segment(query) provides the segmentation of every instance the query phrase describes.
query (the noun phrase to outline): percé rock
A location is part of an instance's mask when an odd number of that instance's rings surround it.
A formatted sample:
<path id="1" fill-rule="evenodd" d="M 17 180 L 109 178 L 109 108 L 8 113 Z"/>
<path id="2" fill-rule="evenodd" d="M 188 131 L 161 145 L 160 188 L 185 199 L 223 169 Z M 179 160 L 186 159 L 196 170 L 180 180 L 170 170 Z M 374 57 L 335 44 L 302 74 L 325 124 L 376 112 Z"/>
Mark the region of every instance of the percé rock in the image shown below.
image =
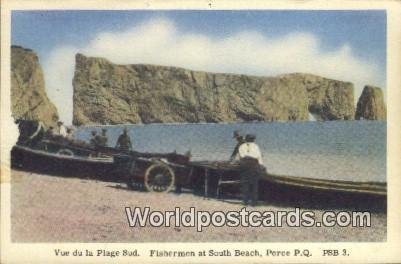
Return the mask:
<path id="1" fill-rule="evenodd" d="M 12 115 L 15 120 L 21 118 L 42 121 L 46 127 L 55 125 L 58 119 L 58 115 L 56 107 L 51 103 L 46 94 L 43 73 L 38 57 L 32 50 L 23 48 L 18 46 L 11 46 L 11 95 Z"/>
<path id="2" fill-rule="evenodd" d="M 371 120 L 386 120 L 386 107 L 384 102 L 384 98 L 382 90 L 378 87 L 370 86 L 365 86 L 361 95 L 358 101 L 357 106 L 355 117 L 356 120 L 364 119 Z"/>
<path id="3" fill-rule="evenodd" d="M 116 65 L 103 58 L 86 57 L 77 53 L 75 73 L 73 81 L 74 92 L 73 99 L 73 125 L 138 123 L 215 122 L 270 121 L 307 121 L 310 112 L 320 120 L 349 120 L 354 118 L 355 111 L 353 86 L 351 83 L 332 80 L 308 74 L 291 74 L 274 77 L 259 77 L 243 75 L 212 73 L 194 71 L 173 67 L 149 65 Z"/>

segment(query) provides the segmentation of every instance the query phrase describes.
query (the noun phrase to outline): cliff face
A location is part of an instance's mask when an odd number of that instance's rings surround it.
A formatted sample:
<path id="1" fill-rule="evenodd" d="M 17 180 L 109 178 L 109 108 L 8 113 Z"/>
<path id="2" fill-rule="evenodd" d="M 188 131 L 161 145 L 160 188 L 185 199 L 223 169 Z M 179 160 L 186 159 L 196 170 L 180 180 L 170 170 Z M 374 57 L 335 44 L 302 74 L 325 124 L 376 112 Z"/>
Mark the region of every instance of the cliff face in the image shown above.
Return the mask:
<path id="1" fill-rule="evenodd" d="M 383 93 L 381 89 L 377 87 L 371 86 L 365 86 L 363 91 L 359 99 L 357 104 L 357 108 L 355 116 L 355 119 L 360 120 L 360 119 L 375 120 L 386 120 L 386 107 L 384 101 Z"/>
<path id="2" fill-rule="evenodd" d="M 11 51 L 11 94 L 12 114 L 15 119 L 22 118 L 42 121 L 46 126 L 54 126 L 58 120 L 58 116 L 56 108 L 49 100 L 46 94 L 43 73 L 37 55 L 31 50 L 16 46 L 12 46 Z"/>
<path id="3" fill-rule="evenodd" d="M 74 99 L 73 125 L 98 124 L 196 122 L 220 122 L 309 120 L 309 111 L 322 120 L 353 119 L 355 113 L 352 84 L 328 79 L 312 75 L 302 74 L 292 74 L 275 77 L 258 77 L 242 75 L 220 74 L 192 71 L 180 68 L 148 65 L 115 65 L 103 58 L 90 58 L 77 53 L 75 74 L 73 82 L 74 90 Z"/>

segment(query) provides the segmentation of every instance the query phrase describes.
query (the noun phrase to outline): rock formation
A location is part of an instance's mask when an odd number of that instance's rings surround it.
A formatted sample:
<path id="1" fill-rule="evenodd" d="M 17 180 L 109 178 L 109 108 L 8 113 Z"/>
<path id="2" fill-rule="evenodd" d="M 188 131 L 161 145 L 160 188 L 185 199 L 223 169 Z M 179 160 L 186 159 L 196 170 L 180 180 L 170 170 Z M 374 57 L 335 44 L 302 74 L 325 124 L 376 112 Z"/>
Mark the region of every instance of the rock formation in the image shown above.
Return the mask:
<path id="1" fill-rule="evenodd" d="M 43 73 L 37 55 L 31 50 L 16 46 L 11 46 L 11 96 L 12 114 L 15 119 L 21 118 L 39 120 L 43 122 L 47 126 L 55 125 L 58 119 L 57 109 L 55 107 L 49 100 L 46 94 Z"/>
<path id="2" fill-rule="evenodd" d="M 116 65 L 103 58 L 91 58 L 77 53 L 75 75 L 73 80 L 74 96 L 73 125 L 137 123 L 213 122 L 270 121 L 304 121 L 309 120 L 309 112 L 321 120 L 349 120 L 354 118 L 355 109 L 354 104 L 353 85 L 350 83 L 332 80 L 313 75 L 296 73 L 274 77 L 259 77 L 243 75 L 225 74 L 218 74 L 187 70 L 182 68 L 148 65 Z"/>
<path id="3" fill-rule="evenodd" d="M 375 120 L 386 120 L 386 107 L 384 101 L 383 93 L 381 89 L 377 87 L 371 86 L 365 86 L 363 91 L 358 101 L 356 110 L 355 119 L 360 120 L 360 119 Z"/>

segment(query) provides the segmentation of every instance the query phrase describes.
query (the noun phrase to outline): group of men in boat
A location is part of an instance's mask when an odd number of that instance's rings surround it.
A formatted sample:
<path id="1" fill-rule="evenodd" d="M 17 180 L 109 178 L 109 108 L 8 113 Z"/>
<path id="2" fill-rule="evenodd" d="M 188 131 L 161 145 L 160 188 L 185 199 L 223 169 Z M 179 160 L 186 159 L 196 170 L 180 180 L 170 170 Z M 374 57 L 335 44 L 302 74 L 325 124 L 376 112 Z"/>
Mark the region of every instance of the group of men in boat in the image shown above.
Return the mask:
<path id="1" fill-rule="evenodd" d="M 39 142 L 43 139 L 58 139 L 63 140 L 61 139 L 73 140 L 73 130 L 64 126 L 62 121 L 57 121 L 57 128 L 50 126 L 47 129 L 41 121 L 19 119 L 15 121 L 18 124 L 20 133 L 18 140 L 18 144 L 26 144 L 32 146 Z"/>
<path id="2" fill-rule="evenodd" d="M 52 126 L 50 126 L 47 130 L 45 134 L 46 137 L 51 138 L 59 136 L 70 140 L 73 140 L 73 129 L 71 128 L 66 128 L 63 123 L 62 121 L 58 121 L 57 124 L 57 128 L 55 128 Z"/>
<path id="3" fill-rule="evenodd" d="M 108 145 L 108 141 L 107 130 L 106 128 L 102 128 L 102 130 L 101 135 L 98 135 L 96 130 L 93 130 L 91 134 L 90 144 L 94 147 L 96 148 L 101 147 L 107 147 Z M 116 148 L 122 151 L 127 152 L 133 149 L 131 138 L 129 137 L 127 128 L 123 128 L 123 133 L 119 136 L 117 141 L 115 147 Z"/>
<path id="4" fill-rule="evenodd" d="M 237 143 L 232 154 L 230 158 L 231 161 L 239 161 L 240 169 L 240 175 L 241 191 L 243 199 L 243 203 L 247 206 L 249 202 L 252 206 L 256 205 L 258 198 L 259 179 L 261 174 L 265 171 L 265 167 L 263 165 L 262 156 L 259 147 L 255 142 L 256 136 L 252 134 L 247 134 L 244 138 L 238 131 L 234 131 L 233 136 L 236 139 Z"/>
<path id="5" fill-rule="evenodd" d="M 57 121 L 57 127 L 50 126 L 46 128 L 41 121 L 19 119 L 15 121 L 18 124 L 20 133 L 18 141 L 18 144 L 27 145 L 34 147 L 35 145 L 43 139 L 49 139 L 54 140 L 60 142 L 69 143 L 80 144 L 84 145 L 88 143 L 81 141 L 74 138 L 74 129 L 71 127 L 65 127 L 62 121 Z M 98 135 L 96 130 L 92 130 L 92 136 L 89 142 L 90 146 L 96 149 L 108 146 L 108 142 L 107 129 L 103 128 L 101 133 L 102 134 Z M 124 128 L 123 133 L 119 137 L 116 144 L 116 148 L 122 151 L 127 152 L 133 149 L 131 140 L 128 134 L 127 128 Z"/>

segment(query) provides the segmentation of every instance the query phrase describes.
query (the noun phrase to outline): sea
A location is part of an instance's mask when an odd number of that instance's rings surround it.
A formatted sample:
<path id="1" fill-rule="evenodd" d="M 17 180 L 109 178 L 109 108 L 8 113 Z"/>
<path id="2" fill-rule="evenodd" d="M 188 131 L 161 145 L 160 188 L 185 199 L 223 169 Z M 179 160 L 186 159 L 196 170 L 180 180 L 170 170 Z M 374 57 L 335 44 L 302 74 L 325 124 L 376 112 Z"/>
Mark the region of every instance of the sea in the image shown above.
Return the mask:
<path id="1" fill-rule="evenodd" d="M 232 136 L 234 130 L 239 130 L 242 135 L 250 133 L 256 135 L 256 141 L 262 152 L 264 164 L 270 173 L 283 175 L 325 179 L 364 182 L 371 181 L 386 182 L 386 122 L 361 120 L 361 121 L 299 122 L 240 123 L 232 124 L 219 123 L 183 124 L 148 124 L 101 126 L 87 126 L 77 128 L 74 135 L 77 139 L 88 141 L 92 130 L 100 132 L 102 128 L 106 128 L 108 136 L 108 146 L 115 146 L 118 137 L 126 126 L 135 150 L 142 152 L 170 152 L 185 153 L 189 150 L 193 160 L 228 160 L 236 144 Z"/>

